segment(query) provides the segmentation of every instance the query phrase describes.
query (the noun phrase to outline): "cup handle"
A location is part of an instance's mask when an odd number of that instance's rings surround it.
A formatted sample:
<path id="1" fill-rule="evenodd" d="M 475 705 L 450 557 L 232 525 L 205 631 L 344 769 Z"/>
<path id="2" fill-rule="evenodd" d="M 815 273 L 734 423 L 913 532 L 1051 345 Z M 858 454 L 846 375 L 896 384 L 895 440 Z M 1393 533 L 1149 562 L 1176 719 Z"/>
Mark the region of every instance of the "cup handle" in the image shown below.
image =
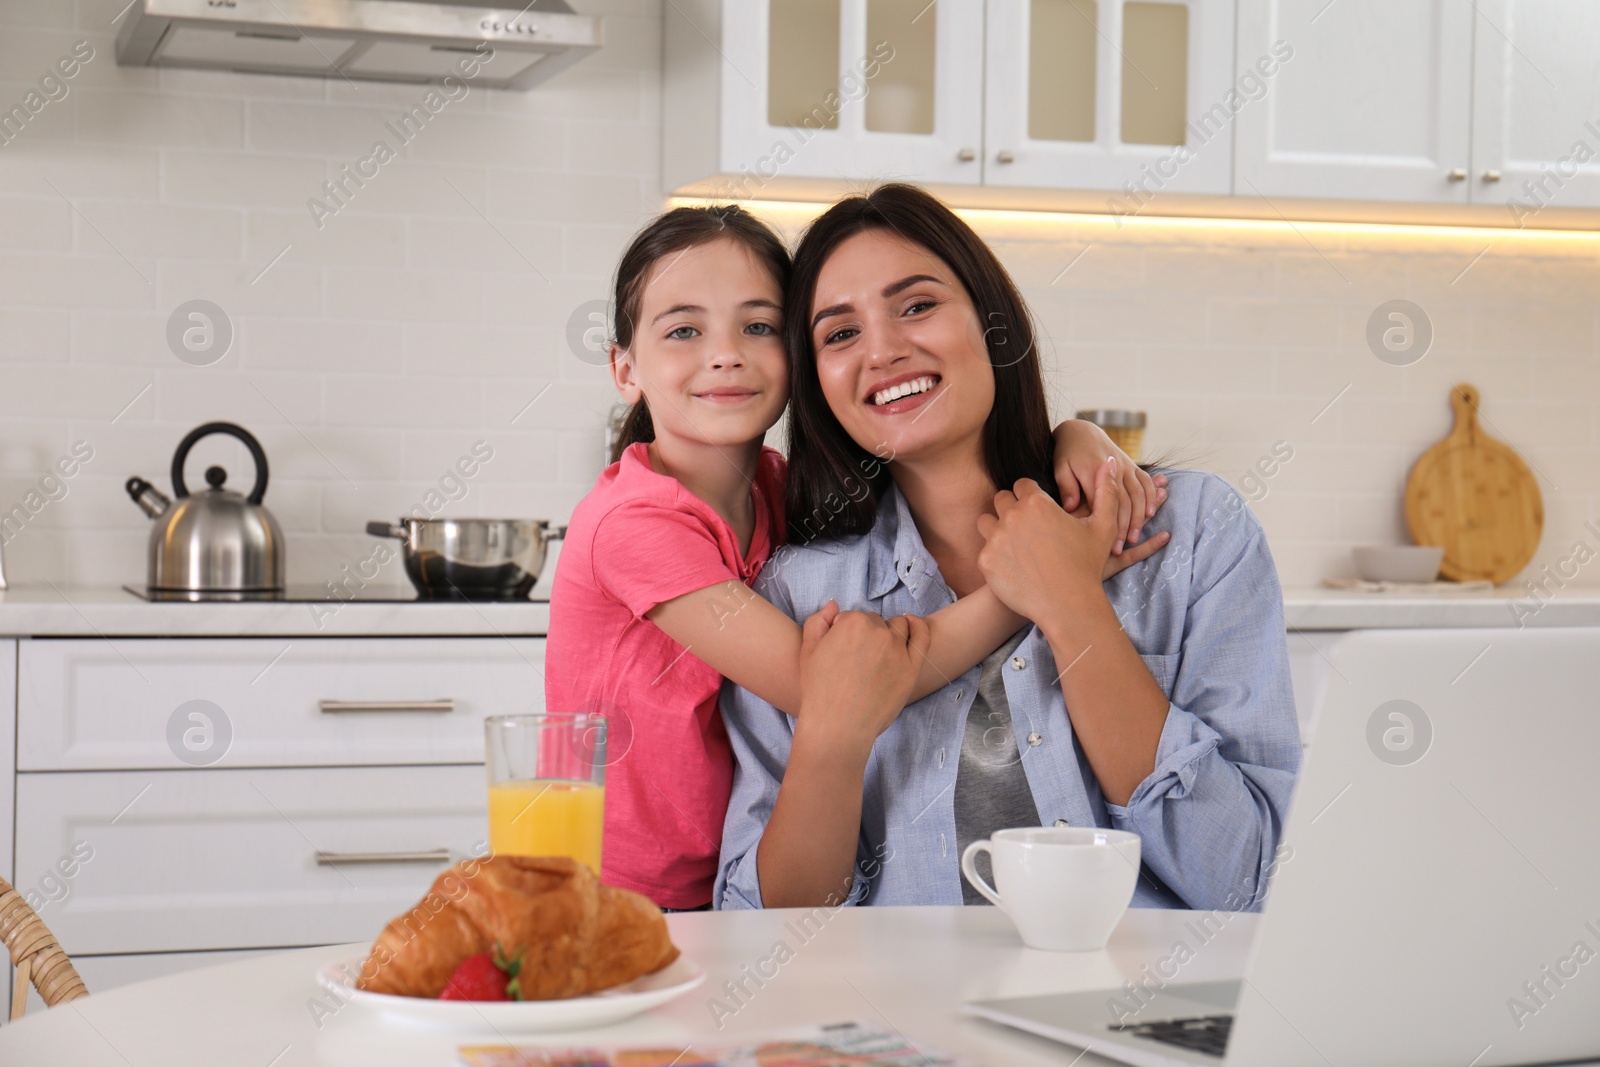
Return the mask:
<path id="1" fill-rule="evenodd" d="M 977 891 L 994 905 L 1003 908 L 1002 899 L 996 890 L 987 883 L 977 871 L 975 863 L 978 852 L 987 852 L 993 857 L 991 844 L 987 839 L 971 842 L 964 851 L 961 860 L 961 870 L 964 877 Z"/>

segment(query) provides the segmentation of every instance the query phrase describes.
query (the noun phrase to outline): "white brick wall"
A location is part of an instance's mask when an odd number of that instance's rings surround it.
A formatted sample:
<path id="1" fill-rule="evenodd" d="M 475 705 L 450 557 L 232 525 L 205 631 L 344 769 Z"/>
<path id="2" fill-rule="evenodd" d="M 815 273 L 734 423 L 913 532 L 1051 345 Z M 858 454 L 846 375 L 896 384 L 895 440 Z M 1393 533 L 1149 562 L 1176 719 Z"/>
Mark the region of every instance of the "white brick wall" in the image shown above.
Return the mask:
<path id="1" fill-rule="evenodd" d="M 0 1 L 0 105 L 10 107 L 78 39 L 92 43 L 97 56 L 0 154 L 0 506 L 18 502 L 75 440 L 91 442 L 96 458 L 5 548 L 13 582 L 141 581 L 148 524 L 121 490 L 132 473 L 166 486 L 172 448 L 190 427 L 215 418 L 240 422 L 261 437 L 273 464 L 267 501 L 290 534 L 290 580 L 317 584 L 370 551 L 363 524 L 409 510 L 479 438 L 497 451 L 450 513 L 533 515 L 563 521 L 598 472 L 609 378 L 567 350 L 567 317 L 583 302 L 604 296 L 609 273 L 633 229 L 659 208 L 659 5 L 657 0 L 581 0 L 580 9 L 607 16 L 608 47 L 528 94 L 477 90 L 449 105 L 319 229 L 305 202 L 388 133 L 383 125 L 421 98 L 418 87 L 116 67 L 111 21 L 126 0 Z M 1481 387 L 1491 431 L 1516 446 L 1540 473 L 1548 520 L 1537 565 L 1566 555 L 1596 511 L 1597 411 L 1600 401 L 1600 238 L 1577 243 L 1482 236 L 1178 227 L 974 216 L 1019 280 L 1041 323 L 1057 415 L 1081 406 L 1133 406 L 1149 412 L 1148 456 L 1169 448 L 1233 481 L 1280 439 L 1295 451 L 1257 505 L 1286 585 L 1349 572 L 1350 545 L 1405 539 L 1399 492 L 1412 460 L 1448 429 L 1447 388 L 1462 379 Z M 1432 352 L 1414 367 L 1388 367 L 1365 347 L 1365 321 L 1375 306 L 1394 297 L 1419 302 L 1437 328 Z M 164 329 L 174 307 L 200 297 L 223 306 L 237 330 L 231 352 L 211 367 L 187 366 L 168 350 Z M 230 439 L 201 447 L 190 470 L 219 461 L 244 485 L 248 457 Z M 801 212 L 776 214 L 791 233 Z"/>
<path id="2" fill-rule="evenodd" d="M 188 428 L 209 420 L 237 421 L 261 438 L 272 464 L 267 502 L 289 534 L 289 580 L 317 585 L 371 550 L 364 522 L 407 512 L 479 438 L 496 452 L 449 513 L 545 516 L 562 522 L 598 472 L 610 388 L 604 371 L 573 358 L 565 343 L 567 316 L 582 302 L 604 296 L 611 268 L 633 230 L 659 208 L 659 3 L 655 0 L 584 0 L 583 10 L 607 17 L 608 47 L 530 94 L 475 89 L 445 107 L 337 212 L 316 226 L 305 202 L 392 133 L 384 127 L 424 95 L 413 86 L 116 67 L 113 22 L 126 0 L 42 2 L 0 2 L 0 99 L 7 108 L 80 39 L 96 49 L 62 100 L 49 103 L 0 153 L 0 498 L 8 510 L 77 439 L 93 445 L 96 456 L 4 549 L 13 583 L 142 581 L 148 524 L 121 488 L 136 473 L 167 489 L 171 452 Z M 237 332 L 230 353 L 211 366 L 193 367 L 174 358 L 164 335 L 173 308 L 200 297 L 226 310 Z M 209 462 L 223 462 L 235 487 L 249 485 L 248 455 L 228 438 L 202 444 L 189 464 L 191 483 Z"/>

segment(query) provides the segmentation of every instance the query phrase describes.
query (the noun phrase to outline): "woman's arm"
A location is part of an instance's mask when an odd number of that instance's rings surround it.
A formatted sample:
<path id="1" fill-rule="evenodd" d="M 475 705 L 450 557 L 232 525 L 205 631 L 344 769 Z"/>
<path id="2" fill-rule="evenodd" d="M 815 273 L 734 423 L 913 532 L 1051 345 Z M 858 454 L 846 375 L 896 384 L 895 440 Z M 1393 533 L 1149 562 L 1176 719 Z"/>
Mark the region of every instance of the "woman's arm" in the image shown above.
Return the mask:
<path id="1" fill-rule="evenodd" d="M 738 580 L 729 580 L 661 603 L 644 616 L 719 673 L 789 714 L 798 715 L 802 706 L 801 627 Z M 919 668 L 909 701 L 920 700 L 963 675 L 1026 623 L 985 586 L 927 617 L 930 642 Z M 1165 532 L 1106 560 L 1102 572 L 1105 579 L 1152 555 L 1166 543 Z"/>
<path id="2" fill-rule="evenodd" d="M 925 620 L 905 615 L 887 621 L 868 613 L 840 613 L 832 602 L 805 622 L 802 656 L 805 709 L 796 722 L 792 745 L 774 806 L 757 848 L 756 862 L 762 907 L 837 906 L 846 899 L 854 882 L 865 770 L 874 742 L 906 705 L 919 664 L 926 659 L 929 636 Z"/>
<path id="3" fill-rule="evenodd" d="M 1158 685 L 1119 625 L 1103 590 L 1084 580 L 1082 562 L 1077 580 L 1053 579 L 1034 562 L 1052 556 L 1049 545 L 1072 532 L 1020 482 L 1015 501 L 989 531 L 995 554 L 979 564 L 1002 597 L 1050 580 L 1066 580 L 1061 610 L 1040 622 L 1062 674 L 1061 683 L 1074 731 L 1103 787 L 1112 826 L 1141 834 L 1144 863 L 1192 909 L 1256 910 L 1263 899 L 1291 795 L 1301 747 L 1289 677 L 1278 579 L 1261 527 L 1231 488 L 1213 475 L 1194 475 L 1174 529 L 1182 554 L 1139 591 L 1146 607 L 1175 617 L 1182 641 Z M 1014 586 L 1009 576 L 1033 574 Z M 1114 534 L 1102 529 L 1099 545 Z"/>
<path id="4" fill-rule="evenodd" d="M 1117 508 L 1108 505 L 1124 492 L 1114 477 L 1114 463 L 1102 463 L 1095 495 L 1102 505 L 1086 518 L 1069 516 L 1031 480 L 1018 481 L 1015 492 L 1000 492 L 996 498 L 997 517 L 984 516 L 979 523 L 986 542 L 978 561 L 986 580 L 1002 600 L 1035 620 L 1047 639 L 1056 663 L 1063 666 L 1060 682 L 1076 735 L 1109 803 L 1124 805 L 1137 785 L 1151 773 L 1168 706 L 1167 698 L 1140 658 L 1107 599 L 1099 575 L 1120 532 Z"/>

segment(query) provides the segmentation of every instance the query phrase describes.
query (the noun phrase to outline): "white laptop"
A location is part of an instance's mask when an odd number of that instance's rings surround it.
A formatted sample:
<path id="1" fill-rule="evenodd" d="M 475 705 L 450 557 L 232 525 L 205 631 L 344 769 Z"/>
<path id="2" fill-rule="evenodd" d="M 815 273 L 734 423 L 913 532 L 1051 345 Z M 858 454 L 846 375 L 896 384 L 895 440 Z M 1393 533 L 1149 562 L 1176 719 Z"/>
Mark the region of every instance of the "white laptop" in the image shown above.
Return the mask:
<path id="1" fill-rule="evenodd" d="M 1125 989 L 970 1002 L 967 1012 L 1141 1067 L 1207 1064 L 1242 1067 L 1477 1067 L 1600 1060 L 1600 684 L 1600 628 L 1356 631 L 1337 641 L 1329 656 L 1330 680 L 1284 831 L 1293 857 L 1278 865 L 1242 983 L 1168 984 L 1131 1010 Z"/>

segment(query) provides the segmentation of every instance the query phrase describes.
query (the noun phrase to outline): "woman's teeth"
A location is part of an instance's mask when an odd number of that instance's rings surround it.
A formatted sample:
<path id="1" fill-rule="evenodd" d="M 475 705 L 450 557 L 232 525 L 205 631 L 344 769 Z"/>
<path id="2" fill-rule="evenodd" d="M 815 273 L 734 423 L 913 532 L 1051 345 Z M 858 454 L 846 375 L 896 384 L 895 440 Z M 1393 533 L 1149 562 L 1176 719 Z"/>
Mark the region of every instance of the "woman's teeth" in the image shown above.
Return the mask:
<path id="1" fill-rule="evenodd" d="M 933 387 L 937 379 L 932 376 L 923 376 L 890 387 L 873 394 L 872 401 L 873 405 L 883 405 L 905 396 L 927 391 Z"/>

